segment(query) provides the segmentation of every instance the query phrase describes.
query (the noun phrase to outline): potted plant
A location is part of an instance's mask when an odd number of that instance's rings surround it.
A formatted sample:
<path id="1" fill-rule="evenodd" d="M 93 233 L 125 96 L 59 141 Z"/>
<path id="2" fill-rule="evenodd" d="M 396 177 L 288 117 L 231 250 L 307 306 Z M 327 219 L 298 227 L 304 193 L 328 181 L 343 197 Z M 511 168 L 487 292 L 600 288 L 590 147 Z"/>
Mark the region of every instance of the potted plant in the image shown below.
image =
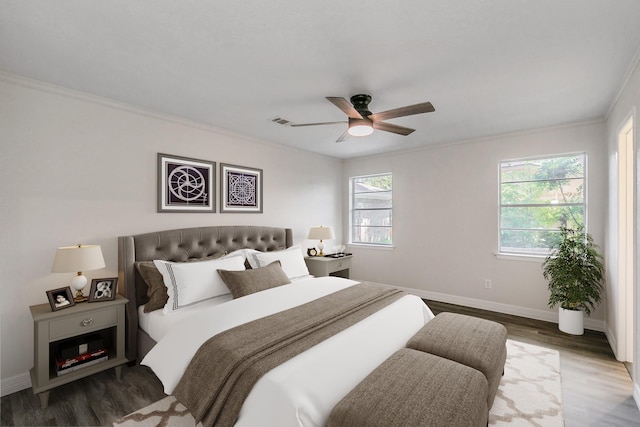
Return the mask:
<path id="1" fill-rule="evenodd" d="M 577 230 L 561 227 L 560 238 L 550 245 L 551 252 L 542 264 L 544 278 L 548 280 L 550 294 L 548 304 L 551 309 L 560 303 L 559 316 L 559 329 L 564 332 L 576 335 L 582 335 L 584 331 L 583 326 L 583 313 L 589 316 L 594 308 L 601 300 L 601 294 L 604 289 L 604 266 L 597 245 L 593 242 L 593 238 L 581 228 Z"/>

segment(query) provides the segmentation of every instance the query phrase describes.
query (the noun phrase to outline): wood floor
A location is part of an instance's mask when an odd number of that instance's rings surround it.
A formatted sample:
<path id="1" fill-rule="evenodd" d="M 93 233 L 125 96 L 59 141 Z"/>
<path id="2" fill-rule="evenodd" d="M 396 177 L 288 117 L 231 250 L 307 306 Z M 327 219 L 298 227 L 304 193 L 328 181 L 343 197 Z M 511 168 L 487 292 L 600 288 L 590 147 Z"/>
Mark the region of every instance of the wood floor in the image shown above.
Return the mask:
<path id="1" fill-rule="evenodd" d="M 606 427 L 623 426 L 640 426 L 640 413 L 632 397 L 632 383 L 624 364 L 616 361 L 604 334 L 587 330 L 583 336 L 572 336 L 559 332 L 555 324 L 452 305 L 427 301 L 433 312 L 449 311 L 481 317 L 500 322 L 506 326 L 511 339 L 555 349 L 560 352 L 565 420 L 565 427 L 588 426 Z M 160 383 L 147 367 L 124 367 L 121 381 L 116 380 L 114 371 L 110 370 L 52 390 L 49 407 L 43 410 L 37 397 L 28 389 L 3 397 L 0 401 L 0 422 L 2 426 L 91 426 L 110 425 L 119 418 L 164 397 Z"/>

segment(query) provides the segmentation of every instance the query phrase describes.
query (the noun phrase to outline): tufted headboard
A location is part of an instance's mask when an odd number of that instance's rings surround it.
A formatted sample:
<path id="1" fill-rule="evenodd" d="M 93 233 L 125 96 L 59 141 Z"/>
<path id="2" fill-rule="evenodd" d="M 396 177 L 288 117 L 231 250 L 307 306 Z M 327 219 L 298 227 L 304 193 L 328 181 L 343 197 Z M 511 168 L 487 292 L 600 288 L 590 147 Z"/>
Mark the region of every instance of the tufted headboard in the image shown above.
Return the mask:
<path id="1" fill-rule="evenodd" d="M 232 252 L 237 249 L 250 248 L 265 252 L 284 249 L 293 245 L 292 230 L 287 228 L 248 226 L 213 226 L 209 227 L 189 228 L 162 231 L 129 236 L 118 236 L 118 291 L 129 300 L 126 309 L 126 339 L 127 343 L 126 358 L 133 363 L 137 357 L 138 314 L 137 307 L 147 302 L 147 286 L 135 267 L 136 261 L 149 261 L 157 259 L 179 262 Z"/>

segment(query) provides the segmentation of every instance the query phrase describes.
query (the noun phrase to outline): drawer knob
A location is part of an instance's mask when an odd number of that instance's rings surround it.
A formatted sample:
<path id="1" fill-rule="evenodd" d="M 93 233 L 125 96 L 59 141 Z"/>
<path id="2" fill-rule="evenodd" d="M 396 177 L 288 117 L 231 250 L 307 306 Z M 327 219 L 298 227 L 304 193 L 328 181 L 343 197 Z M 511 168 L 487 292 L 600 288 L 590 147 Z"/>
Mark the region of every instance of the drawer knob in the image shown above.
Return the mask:
<path id="1" fill-rule="evenodd" d="M 88 326 L 92 324 L 94 320 L 91 318 L 86 318 L 81 321 L 82 326 Z"/>
<path id="2" fill-rule="evenodd" d="M 339 262 L 338 267 L 342 267 L 342 265 L 344 264 L 340 263 Z"/>

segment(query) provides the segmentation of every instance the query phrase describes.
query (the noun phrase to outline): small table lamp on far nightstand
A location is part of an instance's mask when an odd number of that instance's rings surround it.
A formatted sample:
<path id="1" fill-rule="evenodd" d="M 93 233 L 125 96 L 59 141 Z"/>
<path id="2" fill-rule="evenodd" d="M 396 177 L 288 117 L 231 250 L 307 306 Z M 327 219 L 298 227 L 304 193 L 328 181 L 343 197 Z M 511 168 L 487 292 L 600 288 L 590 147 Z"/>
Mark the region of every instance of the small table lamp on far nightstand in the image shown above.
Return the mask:
<path id="1" fill-rule="evenodd" d="M 321 226 L 317 227 L 311 227 L 309 232 L 308 239 L 313 240 L 319 240 L 318 248 L 319 250 L 319 257 L 324 255 L 323 251 L 324 247 L 323 240 L 334 239 L 335 237 L 332 227 L 326 227 Z"/>
<path id="2" fill-rule="evenodd" d="M 82 290 L 87 285 L 88 279 L 81 273 L 84 271 L 97 270 L 105 267 L 105 263 L 103 257 L 100 245 L 79 245 L 73 246 L 61 247 L 57 249 L 52 269 L 53 273 L 64 273 L 77 272 L 71 283 L 71 287 L 76 290 L 76 296 L 73 298 L 76 303 L 85 301 L 89 298 L 83 295 Z"/>

